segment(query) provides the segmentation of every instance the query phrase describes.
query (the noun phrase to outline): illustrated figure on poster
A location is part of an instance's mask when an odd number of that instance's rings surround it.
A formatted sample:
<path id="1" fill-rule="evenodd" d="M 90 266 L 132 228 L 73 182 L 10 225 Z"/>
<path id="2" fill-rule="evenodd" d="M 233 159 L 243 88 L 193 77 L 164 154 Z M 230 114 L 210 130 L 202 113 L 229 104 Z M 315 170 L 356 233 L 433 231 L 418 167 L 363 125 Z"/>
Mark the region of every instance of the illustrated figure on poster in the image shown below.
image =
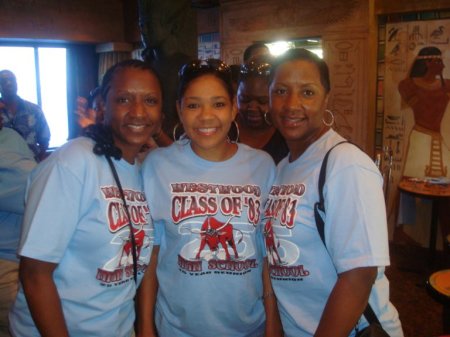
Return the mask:
<path id="1" fill-rule="evenodd" d="M 398 89 L 402 99 L 402 107 L 404 103 L 412 109 L 414 116 L 414 125 L 409 136 L 402 175 L 409 177 L 447 177 L 447 164 L 450 160 L 450 149 L 445 143 L 441 133 L 441 124 L 449 101 L 450 87 L 450 80 L 444 79 L 443 74 L 444 65 L 441 50 L 436 47 L 424 47 L 419 52 L 411 68 L 409 77 L 399 82 Z"/>

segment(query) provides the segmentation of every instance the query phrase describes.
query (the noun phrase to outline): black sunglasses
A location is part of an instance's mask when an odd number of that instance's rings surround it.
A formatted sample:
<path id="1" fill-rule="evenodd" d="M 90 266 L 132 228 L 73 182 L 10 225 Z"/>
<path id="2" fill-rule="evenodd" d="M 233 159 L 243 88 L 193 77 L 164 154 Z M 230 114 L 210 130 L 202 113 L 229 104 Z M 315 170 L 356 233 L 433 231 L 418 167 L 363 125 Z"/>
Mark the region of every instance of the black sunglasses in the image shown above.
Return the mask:
<path id="1" fill-rule="evenodd" d="M 178 75 L 180 79 L 193 76 L 199 73 L 207 73 L 212 71 L 231 76 L 231 69 L 226 63 L 219 59 L 208 59 L 204 60 L 194 60 L 182 66 L 179 71 Z"/>
<path id="2" fill-rule="evenodd" d="M 271 68 L 271 64 L 266 62 L 260 62 L 250 61 L 250 62 L 242 64 L 240 68 L 240 74 L 245 76 L 246 75 L 253 74 L 251 75 L 269 76 L 270 74 Z"/>

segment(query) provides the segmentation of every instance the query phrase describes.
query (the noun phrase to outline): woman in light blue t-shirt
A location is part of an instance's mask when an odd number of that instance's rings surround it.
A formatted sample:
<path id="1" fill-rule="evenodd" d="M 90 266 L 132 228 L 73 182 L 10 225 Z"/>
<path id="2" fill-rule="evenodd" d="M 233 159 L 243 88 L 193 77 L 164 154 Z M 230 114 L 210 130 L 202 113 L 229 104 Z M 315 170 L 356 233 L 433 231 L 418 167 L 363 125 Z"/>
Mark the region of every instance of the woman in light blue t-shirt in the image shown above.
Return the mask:
<path id="1" fill-rule="evenodd" d="M 266 153 L 235 142 L 228 136 L 237 112 L 229 67 L 219 60 L 197 60 L 183 66 L 180 72 L 177 107 L 179 118 L 185 133 L 170 147 L 153 150 L 144 161 L 143 168 L 144 189 L 150 206 L 155 227 L 155 245 L 149 271 L 156 270 L 157 280 L 148 283 L 150 304 L 148 308 L 148 317 L 154 317 L 157 332 L 160 337 L 183 336 L 214 337 L 218 336 L 255 337 L 263 336 L 265 332 L 275 331 L 276 309 L 263 251 L 261 223 L 262 208 L 274 177 L 275 167 L 272 158 Z M 149 324 L 148 328 L 154 334 L 153 324 Z"/>

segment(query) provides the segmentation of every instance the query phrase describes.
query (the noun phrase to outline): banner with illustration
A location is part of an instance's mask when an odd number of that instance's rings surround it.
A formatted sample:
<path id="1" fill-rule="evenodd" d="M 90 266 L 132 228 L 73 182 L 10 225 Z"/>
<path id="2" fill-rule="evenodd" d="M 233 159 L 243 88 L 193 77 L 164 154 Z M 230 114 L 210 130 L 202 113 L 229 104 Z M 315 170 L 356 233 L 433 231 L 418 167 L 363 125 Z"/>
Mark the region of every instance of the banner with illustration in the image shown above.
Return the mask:
<path id="1" fill-rule="evenodd" d="M 384 162 L 383 166 L 388 207 L 388 216 L 391 229 L 397 226 L 399 197 L 397 185 L 402 177 L 411 177 L 419 179 L 438 178 L 447 179 L 450 175 L 450 50 L 450 20 L 434 20 L 392 23 L 386 25 L 384 76 L 384 86 L 383 90 L 384 100 L 383 153 Z M 404 232 L 415 241 L 423 245 L 427 244 L 429 227 L 411 225 L 404 227 Z M 426 210 L 421 216 L 430 217 Z M 415 210 L 420 218 L 420 211 Z M 424 218 L 425 224 L 430 221 Z"/>

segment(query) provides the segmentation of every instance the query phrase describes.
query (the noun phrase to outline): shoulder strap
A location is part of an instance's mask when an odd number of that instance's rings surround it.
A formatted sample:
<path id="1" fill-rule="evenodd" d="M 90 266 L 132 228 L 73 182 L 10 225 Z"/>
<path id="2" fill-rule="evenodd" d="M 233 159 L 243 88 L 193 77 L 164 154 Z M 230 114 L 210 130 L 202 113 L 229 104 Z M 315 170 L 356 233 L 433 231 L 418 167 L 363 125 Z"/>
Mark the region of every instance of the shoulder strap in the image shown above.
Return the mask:
<path id="1" fill-rule="evenodd" d="M 315 203 L 314 208 L 314 212 L 316 224 L 321 239 L 326 247 L 325 241 L 324 232 L 324 222 L 319 212 L 319 210 L 325 213 L 325 209 L 323 192 L 323 188 L 325 184 L 326 176 L 326 171 L 328 159 L 330 152 L 337 146 L 344 143 L 351 143 L 348 141 L 341 141 L 329 149 L 325 155 L 322 163 L 319 175 L 318 186 L 319 197 L 319 201 Z"/>
<path id="2" fill-rule="evenodd" d="M 137 251 L 136 242 L 132 225 L 131 220 L 132 219 L 129 212 L 128 205 L 127 205 L 123 189 L 118 175 L 114 165 L 110 156 L 106 155 L 106 158 L 110 167 L 120 193 L 121 198 L 128 218 L 128 224 L 130 232 L 130 237 L 132 245 L 133 270 L 133 277 L 136 284 L 137 284 Z"/>
<path id="3" fill-rule="evenodd" d="M 330 152 L 337 146 L 344 143 L 352 143 L 348 141 L 341 141 L 329 149 L 325 155 L 320 170 L 318 183 L 319 201 L 315 203 L 314 208 L 314 214 L 317 228 L 321 239 L 326 249 L 325 237 L 324 234 L 324 222 L 319 212 L 319 210 L 325 213 L 323 190 L 325 184 L 326 176 L 326 171 L 328 159 Z M 376 323 L 381 325 L 376 315 L 371 307 L 369 303 L 368 303 L 364 311 L 364 315 L 367 320 L 369 324 Z"/>

